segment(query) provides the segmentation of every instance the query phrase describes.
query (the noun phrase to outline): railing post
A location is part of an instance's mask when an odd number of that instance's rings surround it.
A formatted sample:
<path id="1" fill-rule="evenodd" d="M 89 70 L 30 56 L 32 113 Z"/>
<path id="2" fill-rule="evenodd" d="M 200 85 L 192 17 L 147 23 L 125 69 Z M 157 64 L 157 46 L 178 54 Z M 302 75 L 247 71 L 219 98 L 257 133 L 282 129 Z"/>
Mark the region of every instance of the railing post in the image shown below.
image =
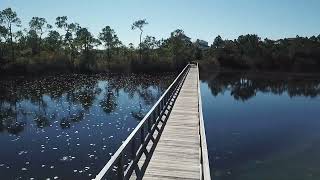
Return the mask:
<path id="1" fill-rule="evenodd" d="M 123 180 L 124 178 L 124 174 L 123 159 L 123 154 L 121 153 L 118 160 L 118 163 L 117 168 L 118 166 L 117 170 L 117 174 L 118 180 Z"/>
<path id="2" fill-rule="evenodd" d="M 144 137 L 145 139 L 144 134 L 144 126 L 142 126 L 141 129 L 141 144 L 145 143 L 144 142 Z"/>
<path id="3" fill-rule="evenodd" d="M 150 118 L 147 119 L 148 123 L 148 132 L 151 132 L 151 124 L 150 120 L 151 122 Z"/>
<path id="4" fill-rule="evenodd" d="M 155 112 L 156 111 L 153 111 L 151 117 L 152 115 L 152 120 L 154 124 L 156 121 L 157 116 Z"/>
<path id="5" fill-rule="evenodd" d="M 162 101 L 162 106 L 161 110 L 164 111 L 165 103 L 165 101 Z"/>
<path id="6" fill-rule="evenodd" d="M 167 95 L 165 95 L 164 98 L 164 105 L 166 105 L 167 101 Z"/>
<path id="7" fill-rule="evenodd" d="M 161 101 L 159 105 L 159 113 L 160 115 L 163 108 L 163 101 Z"/>
<path id="8" fill-rule="evenodd" d="M 136 150 L 135 145 L 136 147 L 135 142 L 136 138 L 134 137 L 131 142 L 132 144 L 131 145 L 132 157 L 133 155 L 132 159 L 134 159 L 136 156 Z"/>
<path id="9" fill-rule="evenodd" d="M 158 107 L 158 113 L 160 119 L 161 117 L 160 118 L 161 109 L 161 103 L 162 105 L 161 101 Z"/>

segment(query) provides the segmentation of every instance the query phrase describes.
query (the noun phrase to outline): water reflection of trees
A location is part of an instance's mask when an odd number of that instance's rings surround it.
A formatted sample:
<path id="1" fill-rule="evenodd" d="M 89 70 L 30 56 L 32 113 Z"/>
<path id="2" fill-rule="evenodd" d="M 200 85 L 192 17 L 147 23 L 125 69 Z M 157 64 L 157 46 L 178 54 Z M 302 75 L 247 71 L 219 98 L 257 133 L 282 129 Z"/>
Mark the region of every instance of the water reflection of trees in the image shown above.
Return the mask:
<path id="1" fill-rule="evenodd" d="M 104 97 L 100 102 L 100 104 L 103 110 L 106 114 L 108 114 L 114 111 L 117 107 L 116 97 L 114 93 L 111 89 L 107 89 L 106 93 Z"/>
<path id="2" fill-rule="evenodd" d="M 106 114 L 116 111 L 117 107 L 117 100 L 119 97 L 119 91 L 127 93 L 132 99 L 136 94 L 144 104 L 152 104 L 169 85 L 174 77 L 174 75 L 161 76 L 155 75 L 140 75 L 134 74 L 132 75 L 76 75 L 47 77 L 34 79 L 19 78 L 0 80 L 0 132 L 6 131 L 13 134 L 17 134 L 24 130 L 27 123 L 27 117 L 26 109 L 31 108 L 28 113 L 31 114 L 35 124 L 39 128 L 44 128 L 50 126 L 52 121 L 60 121 L 60 128 L 70 128 L 72 124 L 83 120 L 85 114 L 89 112 L 90 108 L 97 102 Z M 107 84 L 103 87 L 98 84 L 99 80 L 106 80 Z M 152 92 L 149 87 L 153 87 L 157 89 L 156 93 Z M 65 113 L 56 112 L 56 108 L 62 109 Z M 20 106 L 24 103 L 24 107 Z"/>
<path id="3" fill-rule="evenodd" d="M 276 94 L 280 95 L 286 93 L 291 97 L 299 96 L 312 97 L 310 98 L 320 95 L 320 78 L 310 75 L 276 74 L 271 73 L 237 72 L 201 72 L 201 79 L 207 83 L 213 95 L 216 96 L 221 93 L 223 93 L 227 90 L 230 91 L 231 95 L 237 100 L 245 101 L 255 96 L 259 92 Z"/>
<path id="4" fill-rule="evenodd" d="M 7 89 L 5 89 L 9 86 L 4 86 L 0 85 L 0 115 L 0 132 L 5 131 L 5 130 L 12 134 L 17 134 L 25 129 L 24 128 L 24 127 L 26 123 L 25 119 L 26 117 L 26 112 L 22 109 L 21 108 L 18 100 L 24 97 L 16 91 L 7 91 Z M 17 86 L 16 85 L 12 83 L 13 84 L 9 84 L 10 86 L 15 88 Z M 3 98 L 6 96 L 8 98 Z"/>
<path id="5" fill-rule="evenodd" d="M 85 113 L 83 110 L 80 110 L 75 113 L 71 114 L 70 113 L 67 117 L 63 117 L 60 121 L 60 126 L 62 129 L 66 129 L 70 128 L 73 123 L 76 123 L 82 121 L 84 117 Z"/>
<path id="6" fill-rule="evenodd" d="M 21 114 L 21 117 L 24 118 L 25 112 L 24 114 L 21 110 L 13 109 L 10 106 L 4 107 L 1 106 L 0 117 L 1 121 L 0 122 L 0 132 L 7 131 L 12 134 L 18 134 L 25 129 L 24 128 L 24 127 L 26 123 L 23 119 L 19 121 L 18 118 L 18 114 Z"/>
<path id="7" fill-rule="evenodd" d="M 131 111 L 131 113 L 132 117 L 139 121 L 140 121 L 144 118 L 145 114 L 144 116 L 142 109 L 143 110 L 142 106 L 143 105 L 139 104 L 139 110 L 137 111 Z"/>

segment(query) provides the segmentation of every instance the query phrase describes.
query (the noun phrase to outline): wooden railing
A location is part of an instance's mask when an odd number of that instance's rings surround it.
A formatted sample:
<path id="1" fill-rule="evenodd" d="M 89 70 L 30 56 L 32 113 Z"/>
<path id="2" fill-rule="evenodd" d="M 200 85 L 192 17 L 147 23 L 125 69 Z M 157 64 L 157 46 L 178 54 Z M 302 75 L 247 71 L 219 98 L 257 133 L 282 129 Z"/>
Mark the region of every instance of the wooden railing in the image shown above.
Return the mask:
<path id="1" fill-rule="evenodd" d="M 208 153 L 207 146 L 205 129 L 203 116 L 202 107 L 202 101 L 200 87 L 200 83 L 199 72 L 198 73 L 198 102 L 199 118 L 200 122 L 199 120 L 200 136 L 201 155 L 201 168 L 200 179 L 203 180 L 211 180 L 210 169 L 208 157 Z M 198 71 L 200 71 L 199 70 L 198 63 L 196 63 Z"/>
<path id="2" fill-rule="evenodd" d="M 174 103 L 179 93 L 190 67 L 189 63 L 177 77 L 173 82 L 156 103 L 137 126 L 123 143 L 95 178 L 95 180 L 108 179 L 117 179 L 126 180 L 132 177 L 135 179 L 142 179 L 153 152 L 159 140 Z"/>

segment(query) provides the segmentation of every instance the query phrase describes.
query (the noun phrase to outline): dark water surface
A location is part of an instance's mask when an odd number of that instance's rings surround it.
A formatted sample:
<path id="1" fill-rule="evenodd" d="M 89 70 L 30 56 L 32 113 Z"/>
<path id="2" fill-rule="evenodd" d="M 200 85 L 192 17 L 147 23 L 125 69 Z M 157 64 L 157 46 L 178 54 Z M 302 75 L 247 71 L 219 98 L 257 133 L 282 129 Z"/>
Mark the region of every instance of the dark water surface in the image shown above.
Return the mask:
<path id="1" fill-rule="evenodd" d="M 126 138 L 174 79 L 176 75 L 170 74 L 146 75 L 132 75 L 95 75 L 89 76 L 83 75 L 59 76 L 33 79 L 19 78 L 0 80 L 0 179 L 8 180 L 13 179 L 92 179 L 101 169 Z"/>
<path id="2" fill-rule="evenodd" d="M 277 74 L 231 73 L 201 73 L 201 90 L 203 101 L 203 108 L 207 137 L 212 177 L 215 180 L 320 180 L 320 174 L 320 76 L 304 76 Z"/>

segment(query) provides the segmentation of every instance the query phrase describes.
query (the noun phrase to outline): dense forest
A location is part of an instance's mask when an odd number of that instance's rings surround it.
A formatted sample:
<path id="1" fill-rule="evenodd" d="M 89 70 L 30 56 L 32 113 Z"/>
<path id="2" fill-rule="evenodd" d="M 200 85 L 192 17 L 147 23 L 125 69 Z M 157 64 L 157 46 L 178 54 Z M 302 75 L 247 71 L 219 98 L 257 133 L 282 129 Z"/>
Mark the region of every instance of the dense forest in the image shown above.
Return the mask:
<path id="1" fill-rule="evenodd" d="M 53 25 L 47 23 L 47 19 L 40 17 L 33 17 L 28 24 L 28 27 L 22 27 L 20 18 L 14 10 L 8 8 L 0 11 L 0 72 L 5 73 L 38 73 L 61 72 L 89 72 L 132 71 L 136 72 L 173 71 L 182 67 L 189 61 L 197 60 L 203 68 L 212 69 L 220 68 L 273 71 L 300 72 L 315 72 L 320 70 L 320 36 L 288 38 L 277 40 L 263 39 L 254 34 L 242 35 L 234 40 L 225 40 L 217 36 L 210 47 L 199 40 L 192 42 L 182 29 L 173 30 L 169 38 L 158 40 L 154 37 L 143 34 L 144 27 L 149 23 L 144 19 L 138 20 L 131 25 L 131 30 L 136 30 L 140 32 L 140 42 L 137 48 L 131 43 L 127 46 L 123 44 L 111 26 L 105 26 L 96 38 L 88 29 L 75 22 L 70 22 L 66 16 L 57 17 Z"/>

